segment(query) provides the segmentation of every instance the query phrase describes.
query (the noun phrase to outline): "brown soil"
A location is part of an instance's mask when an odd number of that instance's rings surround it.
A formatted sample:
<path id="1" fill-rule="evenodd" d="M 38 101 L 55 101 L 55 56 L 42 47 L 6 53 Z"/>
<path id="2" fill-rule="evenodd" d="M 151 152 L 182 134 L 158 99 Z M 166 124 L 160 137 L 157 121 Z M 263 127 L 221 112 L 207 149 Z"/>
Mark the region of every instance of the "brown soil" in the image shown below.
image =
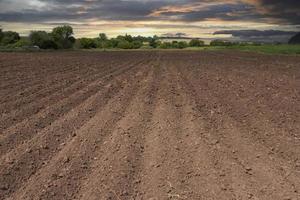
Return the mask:
<path id="1" fill-rule="evenodd" d="M 0 53 L 0 199 L 22 200 L 43 199 L 130 200 L 156 200 L 173 199 L 202 200 L 214 199 L 218 200 L 239 199 L 267 200 L 300 199 L 300 56 L 273 56 L 229 51 L 207 52 L 154 51 L 150 52 L 82 52 L 36 53 Z"/>

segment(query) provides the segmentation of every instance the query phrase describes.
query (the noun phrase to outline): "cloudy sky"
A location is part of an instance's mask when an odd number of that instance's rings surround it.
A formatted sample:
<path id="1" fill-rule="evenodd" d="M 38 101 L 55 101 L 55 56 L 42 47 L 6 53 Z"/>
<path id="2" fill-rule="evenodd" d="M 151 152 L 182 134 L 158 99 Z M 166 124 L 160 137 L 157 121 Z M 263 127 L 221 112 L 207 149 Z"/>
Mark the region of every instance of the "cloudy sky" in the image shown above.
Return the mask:
<path id="1" fill-rule="evenodd" d="M 77 37 L 96 37 L 100 31 L 106 33 L 110 36 L 115 36 L 119 34 L 150 35 L 183 32 L 192 37 L 210 38 L 215 37 L 232 37 L 249 39 L 254 38 L 277 38 L 278 40 L 291 35 L 300 30 L 300 0 L 217 0 L 213 1 L 209 0 L 156 0 L 0 0 L 0 24 L 2 29 L 7 30 L 14 30 L 19 32 L 24 35 L 31 30 L 50 30 L 55 26 L 65 24 L 69 24 L 73 26 Z"/>

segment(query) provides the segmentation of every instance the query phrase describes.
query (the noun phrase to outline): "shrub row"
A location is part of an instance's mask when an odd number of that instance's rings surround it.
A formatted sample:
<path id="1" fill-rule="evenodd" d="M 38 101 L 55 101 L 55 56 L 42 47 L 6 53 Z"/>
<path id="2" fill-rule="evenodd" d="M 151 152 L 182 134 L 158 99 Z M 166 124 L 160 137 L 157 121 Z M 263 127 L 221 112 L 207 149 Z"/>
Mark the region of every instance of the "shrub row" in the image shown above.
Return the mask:
<path id="1" fill-rule="evenodd" d="M 198 47 L 205 46 L 204 42 L 197 39 L 193 39 L 188 42 L 184 41 L 174 41 L 168 42 L 161 41 L 159 37 L 155 36 L 151 37 L 136 36 L 136 37 L 129 35 L 120 35 L 114 38 L 108 39 L 105 33 L 100 33 L 97 38 L 83 38 L 75 39 L 73 35 L 74 34 L 72 26 L 60 26 L 55 28 L 49 33 L 42 31 L 31 31 L 28 37 L 21 37 L 17 32 L 9 31 L 3 32 L 0 28 L 0 46 L 8 48 L 33 47 L 44 49 L 67 49 L 74 48 L 81 49 L 104 48 L 132 49 L 147 48 L 176 49 L 183 49 L 189 47 Z M 219 40 L 214 40 L 209 44 L 212 46 L 238 46 L 249 45 L 249 43 L 238 42 L 234 42 Z M 259 44 L 251 43 L 251 45 L 261 45 Z"/>

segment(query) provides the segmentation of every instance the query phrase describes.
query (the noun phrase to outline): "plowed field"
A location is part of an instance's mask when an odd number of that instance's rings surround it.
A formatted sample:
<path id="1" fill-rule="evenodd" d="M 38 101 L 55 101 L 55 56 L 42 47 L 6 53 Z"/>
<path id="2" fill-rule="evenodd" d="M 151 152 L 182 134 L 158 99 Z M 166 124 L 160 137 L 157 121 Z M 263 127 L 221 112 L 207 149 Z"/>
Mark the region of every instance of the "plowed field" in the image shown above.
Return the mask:
<path id="1" fill-rule="evenodd" d="M 222 51 L 210 52 L 166 51 L 140 52 L 78 52 L 22 53 L 0 53 L 0 199 L 22 200 L 41 199 L 57 200 L 70 199 L 102 200 L 155 200 L 176 199 L 199 200 L 221 200 L 238 199 L 269 200 L 300 199 L 300 56 L 275 56 L 249 53 Z"/>

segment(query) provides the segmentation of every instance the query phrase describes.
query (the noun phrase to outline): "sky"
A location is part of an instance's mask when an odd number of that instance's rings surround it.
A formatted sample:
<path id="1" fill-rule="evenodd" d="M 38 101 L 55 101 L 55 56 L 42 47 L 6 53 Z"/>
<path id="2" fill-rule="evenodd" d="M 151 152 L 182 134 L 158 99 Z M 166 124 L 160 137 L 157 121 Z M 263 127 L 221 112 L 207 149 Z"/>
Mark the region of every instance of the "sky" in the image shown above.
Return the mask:
<path id="1" fill-rule="evenodd" d="M 111 37 L 121 34 L 127 34 L 148 36 L 157 35 L 167 35 L 171 36 L 180 33 L 188 37 L 211 38 L 227 38 L 240 40 L 285 41 L 290 37 L 300 30 L 300 0 L 189 0 L 81 0 L 0 0 L 0 25 L 2 29 L 16 31 L 24 35 L 28 34 L 32 30 L 43 30 L 50 31 L 53 27 L 67 24 L 73 26 L 76 37 L 96 37 L 101 31 Z"/>

